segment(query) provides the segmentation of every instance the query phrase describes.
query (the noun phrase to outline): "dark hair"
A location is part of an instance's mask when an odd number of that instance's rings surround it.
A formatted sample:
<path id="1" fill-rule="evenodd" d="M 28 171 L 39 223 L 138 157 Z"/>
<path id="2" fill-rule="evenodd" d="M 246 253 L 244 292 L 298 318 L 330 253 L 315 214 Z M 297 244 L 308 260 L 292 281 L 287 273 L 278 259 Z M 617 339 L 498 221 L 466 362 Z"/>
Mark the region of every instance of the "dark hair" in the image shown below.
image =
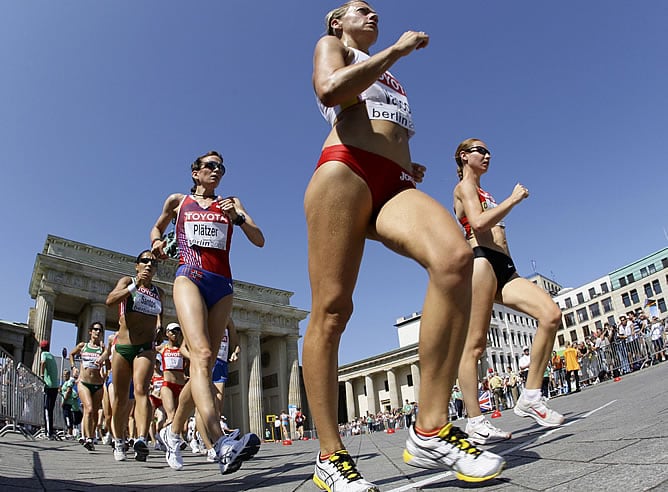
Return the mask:
<path id="1" fill-rule="evenodd" d="M 143 250 L 136 258 L 135 264 L 136 262 L 136 264 L 140 263 L 140 260 L 145 253 L 149 253 L 153 254 L 151 250 L 149 249 L 145 249 L 147 250 Z"/>
<path id="2" fill-rule="evenodd" d="M 90 331 L 97 325 L 99 325 L 102 330 L 104 331 L 104 326 L 102 322 L 96 321 L 92 323 L 91 324 L 89 328 L 89 332 Z"/>
<path id="3" fill-rule="evenodd" d="M 191 172 L 201 169 L 201 163 L 204 158 L 212 156 L 215 156 L 219 158 L 222 164 L 224 160 L 222 156 L 219 152 L 212 150 L 196 158 L 196 159 L 191 165 Z M 198 183 L 192 177 L 193 185 L 190 190 L 192 194 L 196 191 Z M 222 166 L 222 171 L 224 175 L 225 170 L 225 166 Z"/>

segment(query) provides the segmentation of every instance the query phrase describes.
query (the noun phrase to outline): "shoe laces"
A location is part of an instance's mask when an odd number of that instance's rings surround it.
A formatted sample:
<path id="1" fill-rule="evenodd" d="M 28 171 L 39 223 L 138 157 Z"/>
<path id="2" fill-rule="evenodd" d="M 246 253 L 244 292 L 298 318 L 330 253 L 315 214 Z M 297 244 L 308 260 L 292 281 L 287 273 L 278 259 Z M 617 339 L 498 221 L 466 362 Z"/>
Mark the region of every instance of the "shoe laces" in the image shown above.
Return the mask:
<path id="1" fill-rule="evenodd" d="M 328 461 L 333 464 L 339 473 L 347 480 L 351 482 L 362 479 L 362 477 L 357 470 L 354 461 L 347 451 L 338 451 L 328 458 Z"/>
<path id="2" fill-rule="evenodd" d="M 468 434 L 452 424 L 447 424 L 451 427 L 446 426 L 439 432 L 438 437 L 454 446 L 461 451 L 472 455 L 479 456 L 482 452 L 469 441 L 468 440 Z M 443 432 L 447 430 L 447 434 Z"/>

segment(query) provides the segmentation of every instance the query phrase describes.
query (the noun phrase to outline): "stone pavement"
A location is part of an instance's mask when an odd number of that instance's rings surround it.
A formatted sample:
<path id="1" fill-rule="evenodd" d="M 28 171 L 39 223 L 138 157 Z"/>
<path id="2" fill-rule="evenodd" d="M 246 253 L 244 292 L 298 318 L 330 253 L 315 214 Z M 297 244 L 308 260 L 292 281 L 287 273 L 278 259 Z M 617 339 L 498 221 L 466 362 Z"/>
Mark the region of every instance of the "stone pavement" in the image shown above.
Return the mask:
<path id="1" fill-rule="evenodd" d="M 529 419 L 516 417 L 511 410 L 502 412 L 502 416 L 491 421 L 497 426 L 513 432 L 513 440 L 489 447 L 506 458 L 508 465 L 500 477 L 483 484 L 469 484 L 458 480 L 446 471 L 422 470 L 405 465 L 401 459 L 406 432 L 398 431 L 394 434 L 381 433 L 347 438 L 345 442 L 364 476 L 378 484 L 383 491 L 443 490 L 481 488 L 487 491 L 551 491 L 564 490 L 609 491 L 668 490 L 668 362 L 626 376 L 619 382 L 608 381 L 585 389 L 579 393 L 551 400 L 551 406 L 567 417 L 565 425 L 556 429 L 542 429 Z M 0 490 L 4 492 L 30 490 L 63 490 L 86 491 L 94 486 L 96 490 L 147 491 L 249 491 L 253 490 L 314 492 L 318 490 L 311 480 L 318 443 L 314 441 L 295 442 L 290 446 L 265 442 L 255 458 L 245 463 L 237 473 L 221 476 L 217 467 L 186 449 L 184 469 L 176 473 L 167 467 L 162 453 L 152 452 L 147 462 L 115 462 L 109 447 L 101 445 L 91 454 L 74 442 L 29 441 L 18 435 L 0 437 Z"/>

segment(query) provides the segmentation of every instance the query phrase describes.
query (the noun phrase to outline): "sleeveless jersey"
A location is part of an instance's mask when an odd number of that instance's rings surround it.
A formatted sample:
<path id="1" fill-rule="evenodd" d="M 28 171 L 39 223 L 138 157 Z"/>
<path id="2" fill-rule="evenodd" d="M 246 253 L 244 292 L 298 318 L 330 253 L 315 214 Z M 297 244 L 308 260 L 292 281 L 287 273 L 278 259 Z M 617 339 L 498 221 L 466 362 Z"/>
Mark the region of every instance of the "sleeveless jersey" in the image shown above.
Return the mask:
<path id="1" fill-rule="evenodd" d="M 354 99 L 335 107 L 325 107 L 318 98 L 319 109 L 324 118 L 334 127 L 338 115 L 345 109 L 357 103 L 365 103 L 369 119 L 373 120 L 377 119 L 391 121 L 407 129 L 409 136 L 414 135 L 415 131 L 407 95 L 402 85 L 394 78 L 390 72 L 386 71 L 379 79 Z M 369 55 L 359 50 L 348 47 L 354 54 L 353 64 L 359 63 L 368 59 Z"/>
<path id="2" fill-rule="evenodd" d="M 175 227 L 179 256 L 179 265 L 185 265 L 197 267 L 216 274 L 231 278 L 231 270 L 229 260 L 229 251 L 233 229 L 233 225 L 225 213 L 221 210 L 217 201 L 212 203 L 208 208 L 204 209 L 190 196 L 186 196 L 180 205 Z"/>
<path id="3" fill-rule="evenodd" d="M 184 368 L 184 360 L 183 356 L 180 352 L 179 348 L 170 348 L 167 346 L 164 347 L 161 353 L 162 357 L 163 371 L 179 371 L 183 372 Z"/>
<path id="4" fill-rule="evenodd" d="M 478 195 L 481 205 L 483 211 L 493 208 L 497 207 L 497 204 L 492 195 L 478 187 Z M 459 220 L 460 223 L 463 227 L 466 235 L 466 239 L 472 239 L 472 232 L 471 227 L 466 216 L 462 216 Z M 505 221 L 501 221 L 496 225 L 501 227 L 505 227 Z"/>
<path id="5" fill-rule="evenodd" d="M 219 350 L 217 356 L 217 358 L 227 363 L 229 354 L 229 342 L 228 335 L 229 331 L 226 329 L 220 345 Z"/>
<path id="6" fill-rule="evenodd" d="M 94 346 L 86 343 L 80 352 L 81 362 L 81 367 L 87 369 L 99 369 L 95 362 L 100 356 L 103 352 L 103 348 L 100 346 Z"/>
<path id="7" fill-rule="evenodd" d="M 119 304 L 120 316 L 124 316 L 126 313 L 133 312 L 137 312 L 149 315 L 158 316 L 162 311 L 162 306 L 159 292 L 156 286 L 152 285 L 150 289 L 143 286 L 137 286 L 137 290 L 135 296 L 129 296 Z"/>

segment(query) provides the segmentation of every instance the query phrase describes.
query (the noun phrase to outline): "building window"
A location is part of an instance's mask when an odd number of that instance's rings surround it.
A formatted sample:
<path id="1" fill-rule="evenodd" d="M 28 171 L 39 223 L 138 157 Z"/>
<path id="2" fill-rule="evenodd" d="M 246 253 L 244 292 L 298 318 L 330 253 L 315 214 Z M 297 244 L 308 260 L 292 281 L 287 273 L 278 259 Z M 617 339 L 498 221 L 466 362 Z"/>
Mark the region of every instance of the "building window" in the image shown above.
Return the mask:
<path id="1" fill-rule="evenodd" d="M 600 285 L 602 294 L 603 293 L 607 293 L 609 292 L 608 285 L 607 283 L 603 283 L 601 284 Z"/>
<path id="2" fill-rule="evenodd" d="M 623 277 L 622 277 L 618 279 L 621 287 L 623 287 L 627 285 L 627 282 L 625 278 Z"/>
<path id="3" fill-rule="evenodd" d="M 583 293 L 578 293 L 576 297 L 577 297 L 577 301 L 579 305 L 580 304 L 584 303 L 584 297 Z"/>
<path id="4" fill-rule="evenodd" d="M 661 261 L 663 269 L 664 268 L 668 268 L 668 258 L 664 258 Z"/>
<path id="5" fill-rule="evenodd" d="M 508 333 L 505 331 L 503 331 L 504 345 L 508 345 Z"/>
<path id="6" fill-rule="evenodd" d="M 630 307 L 631 303 L 630 298 L 628 293 L 624 293 L 623 295 L 622 293 L 622 301 L 625 307 Z"/>
<path id="7" fill-rule="evenodd" d="M 648 276 L 648 272 L 646 267 L 642 267 L 640 271 L 641 277 L 642 278 Z"/>
<path id="8" fill-rule="evenodd" d="M 613 316 L 608 316 L 607 321 L 610 326 L 616 326 L 615 317 Z"/>
<path id="9" fill-rule="evenodd" d="M 564 336 L 565 335 L 561 334 L 559 335 L 558 336 L 558 344 L 563 347 L 564 345 L 565 347 L 565 341 Z"/>
<path id="10" fill-rule="evenodd" d="M 590 298 L 590 299 L 596 297 L 597 294 L 596 293 L 595 288 L 590 288 L 588 291 Z"/>
<path id="11" fill-rule="evenodd" d="M 602 322 L 600 320 L 596 320 L 598 321 L 595 321 L 595 328 L 598 330 L 602 330 L 603 326 L 602 327 Z"/>
<path id="12" fill-rule="evenodd" d="M 581 308 L 576 311 L 578 321 L 581 322 L 587 321 L 589 319 L 586 308 Z"/>
<path id="13" fill-rule="evenodd" d="M 278 387 L 278 377 L 277 373 L 274 373 L 269 375 L 262 378 L 262 387 L 265 389 L 275 388 Z"/>
<path id="14" fill-rule="evenodd" d="M 504 320 L 504 316 L 502 311 L 499 311 L 499 319 L 503 321 Z"/>
<path id="15" fill-rule="evenodd" d="M 226 387 L 230 387 L 235 386 L 239 384 L 239 371 L 237 370 L 229 372 L 227 380 L 225 384 Z"/>
<path id="16" fill-rule="evenodd" d="M 626 276 L 626 278 L 628 283 L 630 284 L 634 282 L 635 280 L 634 275 L 635 274 L 631 273 Z"/>
<path id="17" fill-rule="evenodd" d="M 384 383 L 384 387 L 385 391 L 389 391 L 389 385 L 388 380 L 385 380 Z"/>
<path id="18" fill-rule="evenodd" d="M 573 331 L 570 331 L 570 341 L 573 342 L 577 341 L 577 334 L 575 330 L 571 330 Z"/>
<path id="19" fill-rule="evenodd" d="M 631 299 L 634 304 L 636 304 L 640 302 L 637 290 L 636 289 L 632 289 L 630 292 Z"/>
<path id="20" fill-rule="evenodd" d="M 590 314 L 592 318 L 600 316 L 600 311 L 598 302 L 593 304 L 592 304 L 589 306 Z"/>
<path id="21" fill-rule="evenodd" d="M 566 308 L 571 308 L 572 306 L 572 302 L 570 298 L 566 298 L 565 301 Z M 667 274 L 667 278 L 668 280 L 668 276 Z"/>
<path id="22" fill-rule="evenodd" d="M 658 308 L 661 313 L 665 313 L 666 311 L 666 304 L 664 298 L 660 298 L 659 300 L 658 298 L 657 304 Z"/>
<path id="23" fill-rule="evenodd" d="M 660 284 L 660 280 L 656 279 L 652 281 L 652 283 L 653 289 L 655 294 L 660 294 L 662 291 Z"/>
<path id="24" fill-rule="evenodd" d="M 589 337 L 591 334 L 589 330 L 588 325 L 585 325 L 581 328 L 583 329 L 583 333 L 585 337 Z"/>
<path id="25" fill-rule="evenodd" d="M 648 267 L 650 275 L 656 273 L 656 266 L 654 264 L 650 264 Z"/>
<path id="26" fill-rule="evenodd" d="M 652 288 L 650 283 L 647 283 L 643 285 L 643 286 L 646 297 L 650 298 L 654 295 L 653 294 Z"/>
<path id="27" fill-rule="evenodd" d="M 574 314 L 572 312 L 564 314 L 564 318 L 565 325 L 567 328 L 575 325 L 575 321 Z"/>
<path id="28" fill-rule="evenodd" d="M 407 377 L 407 386 L 412 387 L 413 385 L 413 379 L 411 374 L 408 374 Z"/>
<path id="29" fill-rule="evenodd" d="M 605 313 L 609 312 L 613 310 L 611 298 L 606 298 L 601 300 L 601 303 L 603 307 L 603 312 Z"/>
<path id="30" fill-rule="evenodd" d="M 496 319 L 496 313 L 493 309 L 492 312 L 492 319 Z"/>

